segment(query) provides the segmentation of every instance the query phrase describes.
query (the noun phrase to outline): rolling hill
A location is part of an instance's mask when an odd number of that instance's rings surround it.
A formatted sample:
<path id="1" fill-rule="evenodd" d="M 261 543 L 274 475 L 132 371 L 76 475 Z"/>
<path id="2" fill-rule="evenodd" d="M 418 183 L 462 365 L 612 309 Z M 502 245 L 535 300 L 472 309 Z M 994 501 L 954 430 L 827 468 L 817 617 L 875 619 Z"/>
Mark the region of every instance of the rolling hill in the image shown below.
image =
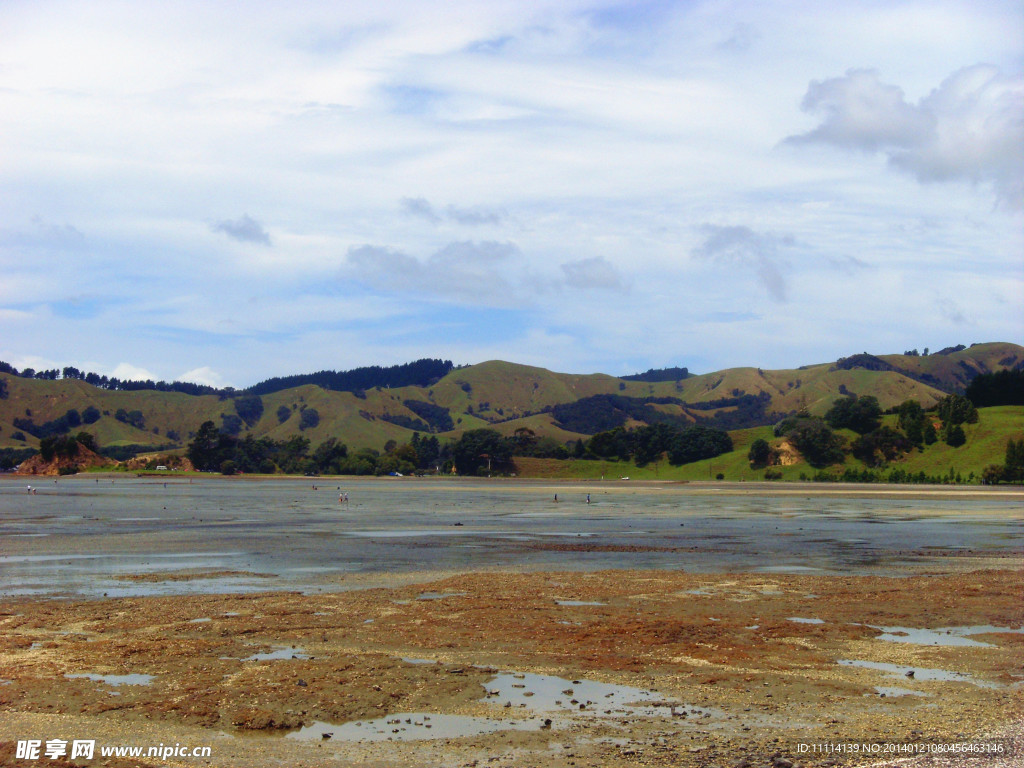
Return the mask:
<path id="1" fill-rule="evenodd" d="M 885 409 L 912 398 L 929 408 L 948 393 L 960 391 L 979 373 L 1024 367 L 1024 346 L 999 342 L 952 348 L 928 355 L 855 355 L 835 361 L 782 370 L 736 368 L 666 381 L 629 380 L 605 374 L 568 374 L 497 360 L 454 369 L 428 386 L 377 387 L 341 392 L 308 383 L 250 397 L 245 411 L 238 413 L 246 392 L 192 395 L 173 391 L 100 389 L 79 379 L 44 380 L 0 373 L 5 397 L 0 400 L 0 448 L 36 447 L 47 429 L 60 431 L 62 418 L 69 419 L 72 431 L 91 431 L 102 449 L 125 455 L 146 450 L 181 449 L 206 419 L 244 435 L 284 440 L 302 435 L 314 446 L 333 436 L 351 448 L 381 449 L 388 440 L 407 443 L 415 431 L 453 440 L 470 428 L 489 427 L 509 436 L 521 428 L 562 443 L 599 431 L 596 425 L 619 424 L 627 427 L 659 421 L 703 423 L 732 430 L 750 430 L 776 422 L 781 416 L 802 410 L 821 416 L 842 395 L 874 395 Z M 79 421 L 89 408 L 97 418 L 90 424 Z"/>

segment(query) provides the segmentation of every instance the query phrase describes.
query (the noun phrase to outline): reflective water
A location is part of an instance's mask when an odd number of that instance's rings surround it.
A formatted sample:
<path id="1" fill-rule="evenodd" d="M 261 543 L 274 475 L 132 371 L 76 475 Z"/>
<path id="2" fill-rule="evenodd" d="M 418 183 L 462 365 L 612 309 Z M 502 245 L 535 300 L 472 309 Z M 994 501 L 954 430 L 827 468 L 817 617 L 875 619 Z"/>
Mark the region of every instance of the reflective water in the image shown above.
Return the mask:
<path id="1" fill-rule="evenodd" d="M 971 635 L 998 633 L 1024 634 L 1024 628 L 1015 629 L 990 625 L 974 625 L 925 629 L 896 626 L 879 626 L 869 625 L 884 632 L 875 639 L 887 641 L 925 645 L 983 647 L 992 647 L 993 644 L 972 638 Z"/>
<path id="2" fill-rule="evenodd" d="M 926 681 L 962 682 L 985 688 L 999 688 L 997 684 L 982 680 L 963 673 L 948 670 L 933 668 L 923 668 L 885 663 L 843 659 L 837 661 L 840 665 L 864 668 L 885 672 L 894 677 L 907 677 L 907 672 L 913 671 L 913 680 Z"/>
<path id="3" fill-rule="evenodd" d="M 149 685 L 155 679 L 153 675 L 135 673 L 123 675 L 105 675 L 86 673 L 80 673 L 76 674 L 65 674 L 64 677 L 68 679 L 86 679 L 112 686 L 131 685 Z"/>
<path id="4" fill-rule="evenodd" d="M 762 572 L 891 573 L 905 564 L 908 550 L 922 565 L 946 552 L 968 549 L 979 553 L 1019 551 L 1024 540 L 1024 524 L 1019 518 L 1020 498 L 1001 493 L 964 497 L 846 497 L 839 495 L 757 495 L 743 492 L 743 485 L 712 490 L 684 484 L 646 485 L 616 481 L 556 484 L 521 481 L 438 479 L 316 480 L 285 479 L 255 481 L 215 477 L 154 483 L 143 478 L 81 476 L 41 485 L 37 495 L 25 495 L 23 479 L 0 475 L 0 591 L 7 595 L 64 594 L 95 596 L 235 592 L 275 589 L 338 589 L 344 574 L 433 570 L 661 568 L 699 572 L 754 571 Z M 187 570 L 209 573 L 214 577 L 164 581 L 160 575 Z M 351 503 L 339 506 L 336 486 L 343 484 Z M 143 582 L 124 579 L 140 573 L 151 577 Z M 554 505 L 552 487 L 559 493 L 560 503 Z"/>
<path id="5" fill-rule="evenodd" d="M 242 659 L 242 661 L 267 661 L 280 660 L 303 659 L 308 659 L 309 657 L 301 648 L 291 647 L 284 647 L 268 652 L 256 653 Z"/>

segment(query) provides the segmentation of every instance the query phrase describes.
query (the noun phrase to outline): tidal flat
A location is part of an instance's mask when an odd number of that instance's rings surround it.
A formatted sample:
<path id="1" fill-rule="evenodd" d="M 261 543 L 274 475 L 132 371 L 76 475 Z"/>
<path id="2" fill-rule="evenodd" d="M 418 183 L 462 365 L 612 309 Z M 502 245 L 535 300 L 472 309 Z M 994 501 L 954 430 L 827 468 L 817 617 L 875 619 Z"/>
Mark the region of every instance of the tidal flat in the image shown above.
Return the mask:
<path id="1" fill-rule="evenodd" d="M 1019 733 L 1024 687 L 1023 494 L 1013 491 L 704 484 L 560 483 L 514 480 L 132 478 L 120 475 L 63 478 L 28 495 L 22 478 L 0 477 L 0 763 L 12 762 L 17 740 L 95 738 L 98 744 L 211 745 L 212 757 L 84 764 L 195 766 L 332 765 L 681 766 L 889 764 L 887 753 L 815 751 L 811 745 L 850 743 L 935 745 L 983 741 L 1004 750 L 976 764 L 1010 765 L 1024 753 Z"/>

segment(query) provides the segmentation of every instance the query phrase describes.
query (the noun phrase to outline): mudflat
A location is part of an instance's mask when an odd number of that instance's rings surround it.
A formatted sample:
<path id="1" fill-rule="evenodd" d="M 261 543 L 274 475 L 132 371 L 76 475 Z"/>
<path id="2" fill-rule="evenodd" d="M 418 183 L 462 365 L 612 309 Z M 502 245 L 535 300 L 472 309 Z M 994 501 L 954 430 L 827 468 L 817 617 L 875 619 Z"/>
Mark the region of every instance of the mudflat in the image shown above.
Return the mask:
<path id="1" fill-rule="evenodd" d="M 1013 499 L 955 500 L 938 493 L 915 496 L 908 507 L 831 496 L 824 505 L 805 495 L 796 506 L 758 490 L 749 509 L 727 490 L 653 489 L 609 492 L 638 502 L 584 502 L 587 486 L 348 486 L 365 508 L 341 512 L 333 486 L 330 501 L 304 483 L 277 487 L 294 498 L 303 524 L 277 525 L 280 500 L 252 486 L 208 484 L 172 499 L 160 485 L 136 485 L 122 497 L 83 482 L 24 499 L 0 486 L 3 539 L 13 544 L 0 562 L 0 764 L 47 765 L 47 760 L 18 760 L 17 741 L 95 739 L 94 760 L 55 759 L 50 765 L 379 766 L 671 766 L 927 764 L 1014 765 L 1020 760 L 1024 648 L 1021 533 Z M 332 519 L 367 548 L 362 566 L 330 570 Z M 208 757 L 100 757 L 102 745 L 210 747 Z M 226 530 L 246 557 L 162 558 L 182 545 L 193 512 L 198 513 L 191 553 L 222 552 Z M 244 548 L 230 519 L 239 520 L 265 520 L 265 531 Z M 325 540 L 323 569 L 303 570 L 317 537 Z M 91 557 L 110 547 L 122 546 L 129 559 Z M 296 554 L 294 559 L 256 555 L 273 545 Z M 760 558 L 740 529 L 766 538 Z M 146 510 L 167 505 L 165 530 Z M 390 551 L 404 558 L 395 570 L 379 559 Z M 500 562 L 490 565 L 476 551 L 491 548 Z M 83 574 L 66 570 L 65 563 L 89 563 Z M 60 551 L 91 556 L 54 562 Z M 930 533 L 934 545 L 913 538 L 915 529 Z M 471 531 L 441 536 L 447 526 Z M 314 539 L 288 547 L 293 536 Z"/>

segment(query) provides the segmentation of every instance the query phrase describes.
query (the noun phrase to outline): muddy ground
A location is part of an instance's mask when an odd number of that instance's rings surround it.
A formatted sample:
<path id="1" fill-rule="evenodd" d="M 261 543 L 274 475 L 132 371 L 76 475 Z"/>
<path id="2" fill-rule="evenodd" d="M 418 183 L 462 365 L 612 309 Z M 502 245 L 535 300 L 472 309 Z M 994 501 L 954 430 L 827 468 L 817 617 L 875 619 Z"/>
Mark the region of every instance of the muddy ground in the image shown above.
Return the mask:
<path id="1" fill-rule="evenodd" d="M 391 586 L 312 595 L 286 592 L 66 601 L 9 599 L 0 602 L 0 764 L 47 765 L 13 758 L 17 739 L 94 738 L 98 744 L 211 746 L 211 758 L 57 761 L 52 765 L 296 766 L 752 766 L 892 764 L 886 753 L 814 752 L 825 744 L 933 745 L 983 741 L 1017 753 L 1015 758 L 957 758 L 943 764 L 1010 765 L 1024 757 L 1024 742 L 1009 737 L 1023 715 L 1024 634 L 1016 632 L 947 633 L 910 642 L 883 639 L 881 627 L 930 628 L 984 626 L 1020 629 L 1024 624 L 1021 558 L 950 561 L 949 568 L 897 577 L 758 574 L 689 574 L 671 571 L 472 573 L 418 581 L 406 574 Z M 436 738 L 445 728 L 444 714 L 476 717 L 461 724 L 514 723 L 518 729 Z M 376 740 L 351 740 L 341 725 L 359 721 L 369 734 L 376 718 L 388 718 Z M 537 688 L 539 680 L 524 673 L 564 677 L 556 705 Z M 587 680 L 638 688 L 586 699 Z M 320 722 L 331 737 L 296 738 L 301 728 Z M 525 675 L 495 695 L 499 672 Z M 124 680 L 70 676 L 151 675 Z M 204 573 L 169 574 L 165 578 L 201 578 Z"/>

